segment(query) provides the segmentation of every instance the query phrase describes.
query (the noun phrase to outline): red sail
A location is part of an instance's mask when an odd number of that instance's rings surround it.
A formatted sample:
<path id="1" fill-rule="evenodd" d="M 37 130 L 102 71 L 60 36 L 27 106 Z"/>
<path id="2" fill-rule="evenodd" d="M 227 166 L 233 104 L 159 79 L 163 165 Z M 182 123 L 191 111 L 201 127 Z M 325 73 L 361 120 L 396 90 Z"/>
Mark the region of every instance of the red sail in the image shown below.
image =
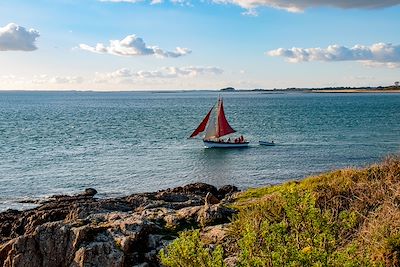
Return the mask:
<path id="1" fill-rule="evenodd" d="M 217 134 L 219 135 L 216 137 L 222 137 L 222 136 L 236 132 L 229 124 L 225 116 L 222 99 L 221 98 L 219 105 L 218 122 L 218 129 Z"/>
<path id="2" fill-rule="evenodd" d="M 196 136 L 200 133 L 204 131 L 207 125 L 211 112 L 214 107 L 212 107 L 208 113 L 198 127 L 191 135 L 190 138 L 192 138 Z"/>

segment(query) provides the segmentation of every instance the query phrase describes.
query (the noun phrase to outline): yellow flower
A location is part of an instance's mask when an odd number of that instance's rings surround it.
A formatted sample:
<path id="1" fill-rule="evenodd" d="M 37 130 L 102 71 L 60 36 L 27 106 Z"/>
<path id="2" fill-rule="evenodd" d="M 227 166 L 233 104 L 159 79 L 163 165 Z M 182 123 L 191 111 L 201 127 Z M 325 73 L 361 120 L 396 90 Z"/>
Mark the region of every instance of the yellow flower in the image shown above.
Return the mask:
<path id="1" fill-rule="evenodd" d="M 308 247 L 304 247 L 302 250 L 302 252 L 307 254 L 311 252 L 312 251 L 312 247 L 310 246 L 306 246 Z"/>

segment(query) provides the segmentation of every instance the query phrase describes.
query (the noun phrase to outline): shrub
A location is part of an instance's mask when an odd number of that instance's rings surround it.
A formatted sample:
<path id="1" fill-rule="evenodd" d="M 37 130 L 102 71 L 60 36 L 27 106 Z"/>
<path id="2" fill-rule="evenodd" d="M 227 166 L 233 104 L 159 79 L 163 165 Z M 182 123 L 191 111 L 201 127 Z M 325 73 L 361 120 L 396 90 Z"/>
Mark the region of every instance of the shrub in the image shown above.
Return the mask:
<path id="1" fill-rule="evenodd" d="M 189 266 L 194 267 L 224 267 L 225 265 L 223 259 L 223 250 L 221 246 L 217 246 L 212 250 L 204 245 L 200 238 L 199 230 L 195 230 L 191 231 L 187 231 L 180 233 L 179 238 L 175 240 L 164 249 L 160 250 L 160 256 L 161 262 L 164 266 L 173 267 L 185 267 Z"/>
<path id="2" fill-rule="evenodd" d="M 335 251 L 337 244 L 336 240 L 339 230 L 339 225 L 335 223 L 331 213 L 322 211 L 315 207 L 315 199 L 310 192 L 301 192 L 292 187 L 290 192 L 284 193 L 274 201 L 256 205 L 246 210 L 242 210 L 234 222 L 232 226 L 234 230 L 230 233 L 236 233 L 240 250 L 239 263 L 240 266 L 284 266 L 289 264 L 291 266 L 309 266 L 313 265 L 322 266 L 327 266 L 330 259 L 330 255 Z"/>
<path id="3" fill-rule="evenodd" d="M 308 178 L 300 182 L 291 182 L 275 186 L 249 190 L 238 195 L 232 206 L 240 210 L 230 224 L 228 236 L 229 243 L 224 244 L 225 254 L 237 256 L 237 266 L 391 266 L 400 266 L 400 156 L 395 156 L 387 159 L 380 164 L 376 164 L 364 169 L 344 169 Z M 224 249 L 219 245 L 213 250 L 201 243 L 199 231 L 185 232 L 161 253 L 162 263 L 167 266 L 223 266 Z"/>

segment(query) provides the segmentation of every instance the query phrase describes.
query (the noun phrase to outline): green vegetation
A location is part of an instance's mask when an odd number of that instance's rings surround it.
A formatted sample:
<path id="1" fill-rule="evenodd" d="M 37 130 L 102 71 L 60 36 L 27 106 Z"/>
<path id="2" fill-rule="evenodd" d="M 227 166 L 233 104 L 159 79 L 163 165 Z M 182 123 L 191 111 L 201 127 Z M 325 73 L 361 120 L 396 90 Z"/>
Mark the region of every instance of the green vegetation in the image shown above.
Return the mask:
<path id="1" fill-rule="evenodd" d="M 180 234 L 178 239 L 174 240 L 168 247 L 168 253 L 161 249 L 160 255 L 161 261 L 165 266 L 178 267 L 195 266 L 199 266 L 220 267 L 225 266 L 223 260 L 223 251 L 222 246 L 218 245 L 212 250 L 204 245 L 200 238 L 199 230 L 192 231 L 185 231 Z"/>
<path id="2" fill-rule="evenodd" d="M 238 195 L 232 205 L 239 211 L 230 224 L 227 241 L 212 248 L 201 240 L 199 230 L 184 233 L 161 253 L 162 263 L 166 266 L 186 266 L 190 262 L 189 266 L 223 266 L 223 258 L 235 256 L 236 266 L 399 266 L 400 262 L 400 157 L 393 156 L 383 162 L 364 169 L 344 169 L 308 178 L 300 182 L 291 182 L 276 186 L 249 190 Z"/>

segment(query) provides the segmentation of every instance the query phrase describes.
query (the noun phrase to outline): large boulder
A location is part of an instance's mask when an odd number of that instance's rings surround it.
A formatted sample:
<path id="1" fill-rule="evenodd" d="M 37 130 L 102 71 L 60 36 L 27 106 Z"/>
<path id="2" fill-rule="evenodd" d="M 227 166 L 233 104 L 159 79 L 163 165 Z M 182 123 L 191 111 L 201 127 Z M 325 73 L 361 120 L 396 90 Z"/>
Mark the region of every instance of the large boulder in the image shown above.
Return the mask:
<path id="1" fill-rule="evenodd" d="M 203 227 L 212 225 L 221 224 L 229 222 L 232 216 L 232 215 L 236 213 L 236 211 L 223 205 L 223 204 L 219 203 L 219 204 L 212 205 L 206 204 L 199 210 L 197 220 L 199 224 Z"/>

